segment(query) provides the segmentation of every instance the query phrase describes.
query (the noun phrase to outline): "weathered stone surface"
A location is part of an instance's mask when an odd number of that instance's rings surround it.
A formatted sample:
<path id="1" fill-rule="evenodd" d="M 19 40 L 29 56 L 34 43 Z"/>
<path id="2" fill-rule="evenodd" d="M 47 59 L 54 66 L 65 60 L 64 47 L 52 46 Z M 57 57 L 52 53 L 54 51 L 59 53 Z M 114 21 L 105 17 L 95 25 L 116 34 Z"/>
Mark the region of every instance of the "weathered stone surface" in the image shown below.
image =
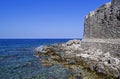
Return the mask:
<path id="1" fill-rule="evenodd" d="M 120 0 L 112 0 L 112 2 L 107 3 L 103 5 L 96 10 L 92 12 L 91 12 L 85 17 L 84 30 L 84 34 L 81 45 L 83 49 L 84 48 L 89 49 L 89 48 L 93 48 L 100 49 L 104 52 L 110 52 L 112 55 L 120 57 Z"/>
<path id="2" fill-rule="evenodd" d="M 71 40 L 67 42 L 60 45 L 61 44 L 56 45 L 46 46 L 42 47 L 42 50 L 41 47 L 36 50 L 39 51 L 38 54 L 44 54 L 48 56 L 49 54 L 50 56 L 50 60 L 52 60 L 48 62 L 54 63 L 52 62 L 57 61 L 60 63 L 65 62 L 65 64 L 72 66 L 70 65 L 77 65 L 75 66 L 79 65 L 84 67 L 82 68 L 89 69 L 94 72 L 98 72 L 96 73 L 107 75 L 106 77 L 105 75 L 106 78 L 111 77 L 108 79 L 117 78 L 119 76 L 120 72 L 120 58 L 116 56 L 111 55 L 110 52 L 102 52 L 104 51 L 100 49 L 96 49 L 96 47 L 94 47 L 87 49 L 83 49 L 81 48 L 81 44 L 80 40 Z M 46 53 L 42 53 L 42 51 L 46 51 Z M 50 50 L 53 50 L 55 51 L 51 51 L 51 52 L 50 54 Z M 61 48 L 62 48 L 62 50 L 58 50 Z M 103 77 L 99 78 L 101 79 Z"/>
<path id="3" fill-rule="evenodd" d="M 86 69 L 96 73 L 93 74 L 92 72 L 92 78 L 91 78 L 88 76 L 87 75 L 88 78 L 85 77 L 87 76 L 82 75 L 84 79 L 118 79 L 120 78 L 120 0 L 112 0 L 112 2 L 107 3 L 103 5 L 96 10 L 92 12 L 89 13 L 85 18 L 85 26 L 84 35 L 82 41 L 78 40 L 71 40 L 66 43 L 47 46 L 37 48 L 37 51 L 39 51 L 36 56 L 38 56 L 42 54 L 49 55 L 50 57 L 49 62 L 52 63 L 56 63 L 56 61 L 65 65 L 70 68 L 75 69 L 79 69 L 79 65 L 82 69 L 81 71 L 84 71 L 86 75 Z M 93 75 L 98 76 L 93 78 Z M 97 74 L 102 74 L 102 76 L 101 76 Z M 89 73 L 90 75 L 91 73 L 91 72 Z"/>
<path id="4" fill-rule="evenodd" d="M 86 50 L 84 54 L 81 54 L 78 56 L 82 57 L 86 59 L 97 61 L 96 66 L 93 62 L 89 61 L 90 62 L 94 64 L 93 66 L 91 65 L 90 64 L 90 69 L 92 70 L 96 70 L 98 72 L 106 74 L 106 73 L 112 76 L 116 76 L 115 77 L 119 76 L 120 72 L 120 39 L 120 0 L 112 0 L 112 2 L 107 3 L 103 5 L 94 11 L 90 12 L 85 18 L 84 29 L 84 35 L 81 44 L 81 49 L 82 47 L 85 51 Z"/>
<path id="5" fill-rule="evenodd" d="M 100 7 L 96 10 L 92 12 L 89 13 L 85 18 L 85 22 L 84 26 L 85 26 L 84 34 L 84 38 L 89 38 L 108 39 L 108 38 L 111 39 L 111 38 L 114 39 L 119 39 L 120 37 L 120 4 L 119 6 L 120 2 L 119 0 L 112 0 L 114 1 L 105 4 Z"/>

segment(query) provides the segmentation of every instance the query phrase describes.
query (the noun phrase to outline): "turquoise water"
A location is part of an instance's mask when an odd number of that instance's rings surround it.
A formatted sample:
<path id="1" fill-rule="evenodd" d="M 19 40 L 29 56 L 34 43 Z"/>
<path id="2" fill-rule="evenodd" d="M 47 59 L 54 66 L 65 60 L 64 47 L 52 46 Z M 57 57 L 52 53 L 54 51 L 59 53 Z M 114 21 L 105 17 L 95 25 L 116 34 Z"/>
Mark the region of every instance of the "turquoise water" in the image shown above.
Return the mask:
<path id="1" fill-rule="evenodd" d="M 38 59 L 33 55 L 37 52 L 35 52 L 35 48 L 41 45 L 47 45 L 55 43 L 60 43 L 68 41 L 70 39 L 0 39 L 0 79 L 67 79 L 70 74 L 71 74 L 67 69 L 62 67 L 59 65 L 55 65 L 50 67 L 46 67 L 42 66 L 39 60 L 40 59 Z"/>

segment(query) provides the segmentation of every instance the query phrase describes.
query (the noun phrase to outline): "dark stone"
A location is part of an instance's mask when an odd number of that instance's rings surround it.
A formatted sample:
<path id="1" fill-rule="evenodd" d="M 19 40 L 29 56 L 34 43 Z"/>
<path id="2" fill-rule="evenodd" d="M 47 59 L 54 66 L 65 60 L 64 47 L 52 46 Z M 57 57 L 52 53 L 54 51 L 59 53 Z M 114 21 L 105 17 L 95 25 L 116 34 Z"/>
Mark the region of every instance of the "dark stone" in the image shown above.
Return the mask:
<path id="1" fill-rule="evenodd" d="M 108 61 L 109 65 L 111 63 L 109 59 Z"/>
<path id="2" fill-rule="evenodd" d="M 84 79 L 80 76 L 76 76 L 75 79 Z"/>
<path id="3" fill-rule="evenodd" d="M 120 79 L 120 75 L 119 75 L 117 79 Z"/>

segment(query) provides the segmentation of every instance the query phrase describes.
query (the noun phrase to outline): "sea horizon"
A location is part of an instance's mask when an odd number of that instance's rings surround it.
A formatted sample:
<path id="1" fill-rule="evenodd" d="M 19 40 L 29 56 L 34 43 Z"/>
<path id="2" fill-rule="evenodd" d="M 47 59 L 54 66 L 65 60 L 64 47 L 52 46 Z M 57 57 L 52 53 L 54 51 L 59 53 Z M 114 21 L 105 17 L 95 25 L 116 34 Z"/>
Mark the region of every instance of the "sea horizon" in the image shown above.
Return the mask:
<path id="1" fill-rule="evenodd" d="M 83 39 L 81 38 L 0 38 L 1 39 Z"/>
<path id="2" fill-rule="evenodd" d="M 0 79 L 31 79 L 29 78 L 38 79 L 45 79 L 52 78 L 63 79 L 67 79 L 70 74 L 73 74 L 67 70 L 68 69 L 62 67 L 59 65 L 55 65 L 50 67 L 46 67 L 42 66 L 42 65 L 39 59 L 34 56 L 37 52 L 36 53 L 35 49 L 40 46 L 53 44 L 56 43 L 63 43 L 68 41 L 71 39 L 0 39 Z M 54 75 L 54 74 L 58 74 L 59 75 Z M 57 70 L 59 71 L 56 71 Z"/>

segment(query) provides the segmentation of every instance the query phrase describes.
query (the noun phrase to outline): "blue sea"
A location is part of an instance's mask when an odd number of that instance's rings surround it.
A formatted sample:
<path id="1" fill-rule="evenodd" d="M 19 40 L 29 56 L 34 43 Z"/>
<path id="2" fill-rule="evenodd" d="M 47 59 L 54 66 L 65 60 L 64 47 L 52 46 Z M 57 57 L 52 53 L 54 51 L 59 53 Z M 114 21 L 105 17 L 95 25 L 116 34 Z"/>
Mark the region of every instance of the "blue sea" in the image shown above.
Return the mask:
<path id="1" fill-rule="evenodd" d="M 60 66 L 61 65 L 56 65 L 49 67 L 43 67 L 39 61 L 39 59 L 34 56 L 36 52 L 35 53 L 35 48 L 42 45 L 47 45 L 55 43 L 61 43 L 66 42 L 71 39 L 0 39 L 0 79 L 68 79 L 68 75 L 69 77 L 71 74 L 67 69 Z"/>

